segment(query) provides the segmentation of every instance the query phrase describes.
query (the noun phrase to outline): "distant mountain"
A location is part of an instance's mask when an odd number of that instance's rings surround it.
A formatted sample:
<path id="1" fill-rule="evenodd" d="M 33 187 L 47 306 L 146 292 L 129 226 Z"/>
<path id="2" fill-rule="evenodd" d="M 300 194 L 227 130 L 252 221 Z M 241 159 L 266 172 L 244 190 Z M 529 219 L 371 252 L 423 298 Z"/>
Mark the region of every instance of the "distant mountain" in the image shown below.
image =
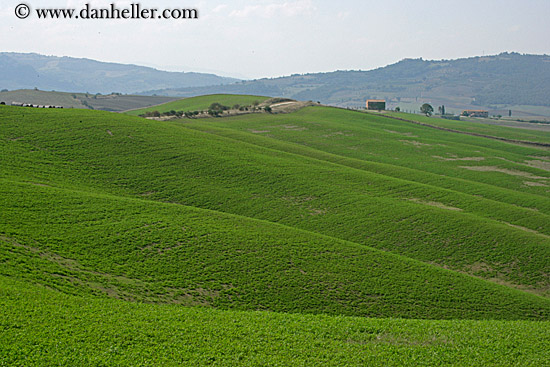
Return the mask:
<path id="1" fill-rule="evenodd" d="M 0 53 L 0 89 L 29 89 L 33 88 L 71 92 L 108 93 L 114 92 L 127 93 L 141 92 L 153 89 L 196 87 L 226 84 L 238 81 L 238 79 L 222 77 L 212 74 L 188 72 L 169 72 L 141 66 L 101 62 L 95 60 L 66 57 L 45 56 L 33 53 Z"/>
<path id="2" fill-rule="evenodd" d="M 297 74 L 285 77 L 245 81 L 199 73 L 168 72 L 140 66 L 100 62 L 94 60 L 15 53 L 0 53 L 0 90 L 20 88 L 108 94 L 113 92 L 185 97 L 220 93 L 258 95 L 317 101 L 327 104 L 346 107 L 363 107 L 365 99 L 385 99 L 389 108 L 399 106 L 404 110 L 417 110 L 422 103 L 427 102 L 436 107 L 444 104 L 448 112 L 457 112 L 467 108 L 488 109 L 493 114 L 507 114 L 509 109 L 514 111 L 514 116 L 550 116 L 550 55 L 524 55 L 516 53 L 504 53 L 497 55 L 451 60 L 431 61 L 420 59 L 405 59 L 395 64 L 369 71 L 337 71 L 325 73 Z"/>
<path id="3" fill-rule="evenodd" d="M 406 59 L 394 64 L 371 71 L 338 71 L 326 73 L 306 74 L 270 79 L 262 79 L 215 87 L 187 88 L 153 91 L 158 94 L 189 96 L 216 93 L 236 93 L 265 95 L 286 97 L 301 100 L 311 100 L 333 105 L 348 106 L 363 106 L 366 98 L 384 98 L 392 105 L 416 105 L 421 101 L 430 101 L 460 108 L 475 107 L 502 108 L 506 105 L 550 106 L 550 55 L 523 55 L 516 53 L 503 53 L 498 55 L 453 60 L 431 61 L 419 59 Z"/>

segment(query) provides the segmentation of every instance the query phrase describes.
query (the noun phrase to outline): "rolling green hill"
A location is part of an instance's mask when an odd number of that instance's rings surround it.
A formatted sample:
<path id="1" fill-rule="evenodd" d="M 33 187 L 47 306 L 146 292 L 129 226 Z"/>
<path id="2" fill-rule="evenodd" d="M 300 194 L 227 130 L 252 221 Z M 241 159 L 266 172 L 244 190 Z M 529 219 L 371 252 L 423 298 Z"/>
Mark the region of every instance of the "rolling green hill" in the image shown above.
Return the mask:
<path id="1" fill-rule="evenodd" d="M 227 309 L 262 310 L 378 317 L 500 319 L 550 319 L 550 300 L 488 283 L 353 243 L 252 219 L 178 205 L 67 190 L 2 180 L 1 185 L 4 230 L 1 238 L 4 264 L 3 274 L 39 283 L 74 294 L 107 294 L 120 299 L 212 306 Z M 24 202 L 15 204 L 16 198 L 25 198 Z"/>
<path id="2" fill-rule="evenodd" d="M 148 112 L 157 111 L 161 113 L 171 111 L 169 110 L 180 111 L 198 111 L 207 110 L 214 101 L 224 106 L 232 107 L 235 105 L 250 105 L 256 102 L 260 103 L 268 99 L 268 97 L 257 96 L 253 95 L 208 95 L 206 96 L 199 96 L 197 97 L 180 99 L 172 102 L 165 103 L 155 106 L 145 108 L 135 109 L 125 112 L 130 115 L 137 116 Z"/>
<path id="3" fill-rule="evenodd" d="M 66 108 L 94 109 L 118 112 L 131 109 L 142 108 L 154 105 L 170 102 L 178 98 L 155 96 L 147 96 L 112 94 L 106 95 L 98 95 L 86 93 L 70 93 L 50 91 L 32 90 L 15 90 L 0 92 L 0 101 L 9 105 L 14 102 L 43 105 L 51 105 L 60 106 Z"/>
<path id="4" fill-rule="evenodd" d="M 526 341 L 545 334 L 550 316 L 550 219 L 550 153 L 543 147 L 519 145 L 482 137 L 453 133 L 377 115 L 324 107 L 309 107 L 290 114 L 254 114 L 223 118 L 153 121 L 131 116 L 88 110 L 48 110 L 0 106 L 0 286 L 5 332 L 0 339 L 2 361 L 38 361 L 48 341 L 47 330 L 57 333 L 63 342 L 53 355 L 64 365 L 83 361 L 112 364 L 132 360 L 161 363 L 163 352 L 152 345 L 172 350 L 170 361 L 235 363 L 234 354 L 245 353 L 241 364 L 275 364 L 294 359 L 313 364 L 314 359 L 285 351 L 269 356 L 260 348 L 252 358 L 246 345 L 265 345 L 257 340 L 286 339 L 299 321 L 325 336 L 312 347 L 327 350 L 323 358 L 339 364 L 381 363 L 384 355 L 396 364 L 429 355 L 427 363 L 450 363 L 459 356 L 472 365 L 477 352 L 489 365 L 509 360 L 526 365 L 549 361 L 532 349 L 549 345 L 547 337 L 534 344 Z M 215 321 L 186 335 L 203 340 L 211 333 L 231 336 L 243 327 L 251 331 L 223 358 L 223 338 L 187 349 L 173 339 L 178 331 L 208 318 L 227 324 L 238 318 L 240 326 L 219 329 Z M 84 341 L 71 358 L 72 336 L 62 330 L 76 324 L 74 338 L 89 334 L 87 318 L 102 326 L 96 331 L 107 336 L 99 342 Z M 135 338 L 156 319 L 161 326 L 179 320 L 145 340 Z M 220 95 L 182 101 L 190 106 L 220 102 Z M 359 317 L 453 320 L 448 322 L 342 318 Z M 286 325 L 266 335 L 257 329 L 261 323 Z M 360 328 L 377 328 L 363 337 L 354 336 Z M 493 331 L 498 335 L 479 344 L 480 337 Z M 349 356 L 357 345 L 369 352 Z M 495 322 L 486 320 L 534 320 L 538 322 Z M 308 348 L 312 345 L 298 341 L 291 348 Z M 505 135 L 516 130 L 499 129 L 493 135 Z M 21 353 L 24 344 L 41 346 Z M 113 322 L 125 325 L 118 331 L 108 326 Z M 541 142 L 550 142 L 545 134 L 537 136 Z M 510 357 L 512 345 L 519 353 Z M 249 313 L 260 310 L 278 313 Z"/>
<path id="5" fill-rule="evenodd" d="M 85 365 L 180 366 L 184 365 L 255 366 L 299 365 L 348 366 L 399 366 L 417 364 L 432 366 L 447 365 L 477 366 L 482 365 L 512 366 L 516 365 L 537 367 L 548 363 L 550 323 L 526 321 L 481 321 L 459 320 L 448 321 L 384 319 L 262 312 L 223 311 L 201 307 L 181 307 L 177 305 L 155 305 L 100 298 L 72 296 L 0 276 L 0 364 L 33 366 L 50 365 L 66 366 Z"/>
<path id="6" fill-rule="evenodd" d="M 549 144 L 550 138 L 550 127 L 546 124 L 522 123 L 518 121 L 510 120 L 501 120 L 474 118 L 469 121 L 463 118 L 459 121 L 440 118 L 427 117 L 427 116 L 389 111 L 383 111 L 382 114 L 407 120 L 412 120 L 416 122 L 438 127 L 470 133 L 506 139 Z"/>

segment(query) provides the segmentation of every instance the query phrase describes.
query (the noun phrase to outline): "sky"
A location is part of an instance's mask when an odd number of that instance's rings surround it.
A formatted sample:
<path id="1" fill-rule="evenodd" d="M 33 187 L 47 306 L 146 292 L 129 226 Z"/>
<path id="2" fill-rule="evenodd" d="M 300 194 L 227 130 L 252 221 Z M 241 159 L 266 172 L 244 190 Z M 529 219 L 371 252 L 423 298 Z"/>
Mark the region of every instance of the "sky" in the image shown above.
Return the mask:
<path id="1" fill-rule="evenodd" d="M 211 72 L 220 75 L 249 79 L 338 70 L 370 70 L 400 61 L 405 58 L 422 58 L 430 60 L 451 59 L 511 52 L 534 54 L 550 54 L 550 0 L 459 0 L 370 1 L 285 0 L 57 0 L 2 0 L 0 7 L 0 52 L 33 52 L 48 55 L 88 58 L 103 61 L 151 66 L 161 70 L 195 72 Z M 38 19 L 35 8 L 76 8 L 79 12 L 88 2 L 91 8 L 106 8 L 113 4 L 120 9 L 139 3 L 142 8 L 197 9 L 199 19 L 142 19 L 138 20 L 58 19 Z M 29 18 L 20 19 L 15 16 L 16 6 L 23 3 L 31 7 Z"/>

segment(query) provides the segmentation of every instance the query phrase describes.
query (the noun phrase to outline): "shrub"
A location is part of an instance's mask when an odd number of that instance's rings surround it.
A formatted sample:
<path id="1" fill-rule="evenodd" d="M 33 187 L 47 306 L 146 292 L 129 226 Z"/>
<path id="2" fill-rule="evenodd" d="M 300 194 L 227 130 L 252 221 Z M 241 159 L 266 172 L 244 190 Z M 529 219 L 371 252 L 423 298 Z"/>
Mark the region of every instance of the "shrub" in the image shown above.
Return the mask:
<path id="1" fill-rule="evenodd" d="M 229 107 L 223 105 L 217 102 L 215 102 L 210 105 L 209 110 L 218 111 L 224 111 L 229 109 Z"/>

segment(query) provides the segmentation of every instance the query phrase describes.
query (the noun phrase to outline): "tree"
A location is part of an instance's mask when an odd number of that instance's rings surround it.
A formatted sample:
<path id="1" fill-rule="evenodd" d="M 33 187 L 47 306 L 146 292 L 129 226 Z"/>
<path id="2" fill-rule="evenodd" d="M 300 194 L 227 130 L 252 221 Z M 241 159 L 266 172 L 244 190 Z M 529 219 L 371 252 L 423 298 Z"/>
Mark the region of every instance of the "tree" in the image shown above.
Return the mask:
<path id="1" fill-rule="evenodd" d="M 400 107 L 395 107 L 395 112 L 400 112 Z"/>
<path id="2" fill-rule="evenodd" d="M 229 107 L 223 105 L 217 102 L 215 102 L 210 105 L 209 110 L 217 111 L 218 113 L 218 114 L 224 111 L 229 109 Z"/>
<path id="3" fill-rule="evenodd" d="M 432 106 L 430 104 L 426 103 L 422 105 L 419 111 L 427 116 L 431 116 L 434 110 Z"/>

